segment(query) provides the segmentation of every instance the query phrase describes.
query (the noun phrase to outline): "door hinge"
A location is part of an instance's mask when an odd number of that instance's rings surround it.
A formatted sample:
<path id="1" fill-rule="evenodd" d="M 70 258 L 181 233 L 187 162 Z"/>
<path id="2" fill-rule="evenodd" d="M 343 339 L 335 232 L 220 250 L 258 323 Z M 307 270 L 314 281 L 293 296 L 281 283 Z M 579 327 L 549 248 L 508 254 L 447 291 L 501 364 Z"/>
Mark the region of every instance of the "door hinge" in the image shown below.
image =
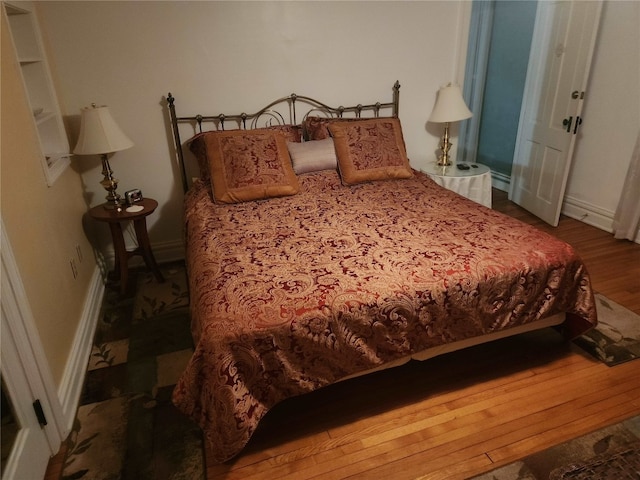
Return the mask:
<path id="1" fill-rule="evenodd" d="M 39 399 L 38 399 L 33 402 L 33 407 L 38 421 L 41 426 L 46 426 L 47 422 L 41 403 Z"/>

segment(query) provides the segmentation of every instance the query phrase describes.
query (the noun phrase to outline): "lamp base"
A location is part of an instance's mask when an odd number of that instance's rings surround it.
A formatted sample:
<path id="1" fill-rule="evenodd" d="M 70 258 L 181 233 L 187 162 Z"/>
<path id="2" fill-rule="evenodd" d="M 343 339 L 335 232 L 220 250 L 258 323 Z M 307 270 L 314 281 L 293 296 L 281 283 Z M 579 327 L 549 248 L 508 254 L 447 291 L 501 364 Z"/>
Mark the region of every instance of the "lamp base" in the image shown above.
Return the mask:
<path id="1" fill-rule="evenodd" d="M 111 210 L 122 211 L 124 207 L 124 203 L 117 191 L 118 180 L 113 177 L 113 173 L 110 166 L 107 155 L 103 153 L 102 158 L 102 163 L 103 167 L 102 172 L 104 178 L 100 183 L 109 194 L 106 196 L 107 202 L 104 206 L 105 209 Z"/>
<path id="2" fill-rule="evenodd" d="M 452 164 L 449 160 L 448 154 L 446 158 L 444 157 L 446 156 L 442 155 L 438 157 L 437 165 L 443 167 L 452 165 Z"/>
<path id="3" fill-rule="evenodd" d="M 105 203 L 103 206 L 104 209 L 109 210 L 114 210 L 118 212 L 124 211 L 125 205 L 123 202 L 117 203 L 113 202 L 115 203 Z"/>
<path id="4" fill-rule="evenodd" d="M 452 145 L 449 141 L 449 130 L 450 122 L 445 123 L 444 131 L 439 148 L 442 153 L 438 158 L 437 165 L 440 166 L 450 166 L 451 164 L 449 154 L 450 149 Z"/>

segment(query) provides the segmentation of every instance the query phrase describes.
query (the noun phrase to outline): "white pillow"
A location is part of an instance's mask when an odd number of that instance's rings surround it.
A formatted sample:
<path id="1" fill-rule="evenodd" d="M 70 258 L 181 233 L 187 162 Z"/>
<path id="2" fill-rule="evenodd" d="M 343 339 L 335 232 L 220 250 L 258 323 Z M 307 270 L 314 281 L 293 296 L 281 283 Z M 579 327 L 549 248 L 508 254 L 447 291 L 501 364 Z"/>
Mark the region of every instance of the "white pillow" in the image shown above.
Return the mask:
<path id="1" fill-rule="evenodd" d="M 301 143 L 288 142 L 288 147 L 295 173 L 300 174 L 323 170 L 333 169 L 337 169 L 337 159 L 332 137 L 321 140 L 309 141 Z"/>

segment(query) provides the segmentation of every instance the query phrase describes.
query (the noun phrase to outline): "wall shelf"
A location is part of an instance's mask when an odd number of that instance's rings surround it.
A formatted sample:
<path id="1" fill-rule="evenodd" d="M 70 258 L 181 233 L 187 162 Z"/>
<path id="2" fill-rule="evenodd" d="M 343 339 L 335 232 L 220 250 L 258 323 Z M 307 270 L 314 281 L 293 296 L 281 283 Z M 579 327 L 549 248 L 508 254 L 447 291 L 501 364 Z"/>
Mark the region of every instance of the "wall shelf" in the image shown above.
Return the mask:
<path id="1" fill-rule="evenodd" d="M 7 16 L 11 35 L 19 64 L 26 93 L 33 114 L 34 122 L 39 138 L 42 155 L 42 165 L 48 186 L 51 186 L 70 164 L 70 151 L 68 139 L 62 118 L 43 44 L 36 16 L 33 10 L 31 2 L 22 2 L 18 3 L 3 2 Z"/>

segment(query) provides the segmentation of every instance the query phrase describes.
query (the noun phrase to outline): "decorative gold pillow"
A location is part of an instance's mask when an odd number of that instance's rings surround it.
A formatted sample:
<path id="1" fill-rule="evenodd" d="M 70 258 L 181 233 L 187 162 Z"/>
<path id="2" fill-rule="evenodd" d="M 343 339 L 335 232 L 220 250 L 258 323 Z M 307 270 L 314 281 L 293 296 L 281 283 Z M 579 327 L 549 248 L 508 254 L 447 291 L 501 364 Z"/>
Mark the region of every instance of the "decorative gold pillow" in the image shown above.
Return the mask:
<path id="1" fill-rule="evenodd" d="M 287 146 L 287 139 L 283 133 L 272 129 L 257 129 L 253 130 L 236 130 L 208 132 L 201 136 L 208 162 L 214 198 L 217 203 L 235 203 L 296 194 L 299 190 L 298 180 L 293 170 Z"/>
<path id="2" fill-rule="evenodd" d="M 198 161 L 200 177 L 205 180 L 209 180 L 209 162 L 206 155 L 205 143 L 203 137 L 214 132 L 221 132 L 216 130 L 213 130 L 200 133 L 195 135 L 186 142 Z M 298 143 L 302 141 L 302 127 L 297 125 L 288 125 L 276 125 L 263 128 L 266 130 L 281 132 L 285 135 L 287 142 L 294 142 Z"/>
<path id="3" fill-rule="evenodd" d="M 368 181 L 378 180 L 412 178 L 413 173 L 408 160 L 400 122 L 398 118 L 377 118 L 355 122 L 334 122 L 329 124 L 328 128 L 333 138 L 337 156 L 339 169 L 343 184 L 351 185 Z"/>

